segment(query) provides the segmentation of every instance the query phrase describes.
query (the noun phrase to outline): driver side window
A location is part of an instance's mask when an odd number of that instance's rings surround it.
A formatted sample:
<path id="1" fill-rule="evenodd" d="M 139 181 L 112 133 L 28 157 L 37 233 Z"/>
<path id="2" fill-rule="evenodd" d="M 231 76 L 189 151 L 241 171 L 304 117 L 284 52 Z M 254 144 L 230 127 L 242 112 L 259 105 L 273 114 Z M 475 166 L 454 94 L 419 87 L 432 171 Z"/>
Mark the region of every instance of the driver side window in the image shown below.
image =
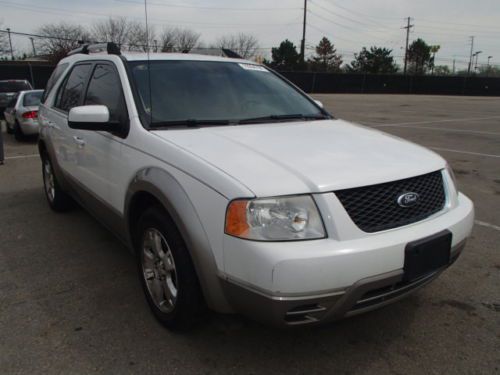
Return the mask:
<path id="1" fill-rule="evenodd" d="M 127 125 L 128 117 L 120 79 L 114 68 L 109 64 L 96 64 L 86 94 L 84 105 L 104 105 L 108 108 L 110 115 L 110 122 L 118 123 L 123 126 Z"/>

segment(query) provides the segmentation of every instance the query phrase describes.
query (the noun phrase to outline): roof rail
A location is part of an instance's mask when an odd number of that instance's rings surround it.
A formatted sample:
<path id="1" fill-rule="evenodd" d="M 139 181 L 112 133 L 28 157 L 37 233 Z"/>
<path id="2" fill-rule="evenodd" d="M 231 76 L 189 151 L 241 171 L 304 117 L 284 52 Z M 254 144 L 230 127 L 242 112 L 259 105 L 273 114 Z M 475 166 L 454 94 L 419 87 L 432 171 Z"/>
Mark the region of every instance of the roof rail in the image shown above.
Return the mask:
<path id="1" fill-rule="evenodd" d="M 73 50 L 68 53 L 67 56 L 78 54 L 87 54 L 94 53 L 105 52 L 111 55 L 121 55 L 120 48 L 118 45 L 112 42 L 106 42 L 108 43 L 85 44 L 80 47 Z"/>
<path id="2" fill-rule="evenodd" d="M 222 48 L 222 53 L 223 53 L 225 57 L 238 59 L 242 59 L 244 58 L 237 53 L 230 49 Z"/>

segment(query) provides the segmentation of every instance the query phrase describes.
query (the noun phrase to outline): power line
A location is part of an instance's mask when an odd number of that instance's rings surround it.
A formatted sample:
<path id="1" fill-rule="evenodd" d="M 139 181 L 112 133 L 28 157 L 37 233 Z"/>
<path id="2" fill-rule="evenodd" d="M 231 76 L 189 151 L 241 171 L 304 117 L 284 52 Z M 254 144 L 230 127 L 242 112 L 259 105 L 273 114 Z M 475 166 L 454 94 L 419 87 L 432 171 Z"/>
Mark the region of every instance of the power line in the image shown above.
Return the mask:
<path id="1" fill-rule="evenodd" d="M 298 7 L 254 7 L 250 8 L 240 7 L 221 7 L 190 5 L 181 4 L 169 3 L 148 2 L 148 6 L 156 6 L 174 8 L 200 9 L 206 10 L 227 11 L 273 11 L 294 10 L 298 10 L 303 9 Z M 143 3 L 138 1 L 128 0 L 113 0 L 116 2 L 143 5 Z"/>
<path id="2" fill-rule="evenodd" d="M 69 10 L 69 9 L 40 6 L 33 4 L 16 4 L 5 1 L 0 1 L 0 4 L 13 8 L 36 13 L 45 13 L 52 14 L 57 13 L 68 14 L 73 16 L 78 15 L 82 15 L 94 18 L 95 16 L 109 18 L 109 14 L 98 13 L 94 12 Z M 218 22 L 215 23 L 186 21 L 181 21 L 177 20 L 173 21 L 165 19 L 160 19 L 151 19 L 158 23 L 163 24 L 182 26 L 186 24 L 190 24 L 205 28 L 209 27 L 218 28 L 234 27 L 238 28 L 245 27 L 280 27 L 293 24 L 291 23 L 280 24 L 275 22 L 269 23 L 256 23 L 246 24 L 238 23 L 226 24 Z M 137 19 L 142 21 L 142 17 L 129 17 L 133 19 Z"/>

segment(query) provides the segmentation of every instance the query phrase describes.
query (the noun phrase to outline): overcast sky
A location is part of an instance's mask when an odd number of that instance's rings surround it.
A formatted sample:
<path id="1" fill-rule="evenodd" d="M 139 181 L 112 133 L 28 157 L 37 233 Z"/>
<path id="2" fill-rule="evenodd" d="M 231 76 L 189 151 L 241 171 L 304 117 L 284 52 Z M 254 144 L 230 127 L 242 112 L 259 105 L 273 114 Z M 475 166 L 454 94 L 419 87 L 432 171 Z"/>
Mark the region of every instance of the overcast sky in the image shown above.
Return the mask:
<path id="1" fill-rule="evenodd" d="M 479 56 L 479 62 L 485 64 L 491 54 L 493 64 L 500 64 L 500 0 L 308 0 L 307 45 L 310 53 L 321 37 L 327 35 L 348 63 L 363 46 L 377 45 L 390 48 L 399 61 L 404 53 L 405 32 L 402 28 L 405 23 L 404 17 L 412 16 L 413 27 L 409 40 L 421 37 L 429 44 L 442 45 L 437 57 L 437 65 L 451 65 L 455 58 L 458 70 L 466 66 L 470 48 L 469 35 L 475 35 L 475 51 L 484 51 Z M 234 0 L 148 0 L 148 11 L 150 23 L 159 31 L 165 26 L 179 26 L 194 29 L 202 34 L 201 40 L 208 45 L 221 35 L 243 32 L 252 34 L 258 38 L 264 56 L 270 55 L 270 47 L 277 46 L 281 40 L 289 39 L 299 47 L 302 32 L 303 0 L 282 0 L 278 1 L 260 0 L 245 1 Z M 33 32 L 42 24 L 62 22 L 75 23 L 90 26 L 93 22 L 112 16 L 124 16 L 137 20 L 144 20 L 144 7 L 141 0 L 24 0 L 0 0 L 0 19 L 3 28 L 10 27 L 12 31 Z M 18 51 L 27 51 L 30 45 L 26 37 L 13 37 L 14 49 Z"/>

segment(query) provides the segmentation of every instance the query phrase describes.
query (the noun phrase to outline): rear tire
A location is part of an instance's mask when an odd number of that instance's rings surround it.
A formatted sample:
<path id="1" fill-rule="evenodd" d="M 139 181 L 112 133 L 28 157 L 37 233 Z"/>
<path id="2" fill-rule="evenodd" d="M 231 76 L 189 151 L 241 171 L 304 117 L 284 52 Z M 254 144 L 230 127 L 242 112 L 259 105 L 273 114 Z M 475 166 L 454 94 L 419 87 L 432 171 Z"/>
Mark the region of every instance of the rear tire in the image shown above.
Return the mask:
<path id="1" fill-rule="evenodd" d="M 197 276 L 187 248 L 173 221 L 165 211 L 158 207 L 152 206 L 144 211 L 139 220 L 136 228 L 136 252 L 139 275 L 147 301 L 154 315 L 158 321 L 172 331 L 185 331 L 190 329 L 206 316 L 207 311 Z"/>
<path id="2" fill-rule="evenodd" d="M 44 154 L 42 157 L 42 170 L 45 194 L 48 202 L 51 209 L 57 212 L 66 212 L 74 207 L 74 202 L 72 198 L 65 192 L 61 188 L 54 173 L 52 163 L 48 155 Z"/>

